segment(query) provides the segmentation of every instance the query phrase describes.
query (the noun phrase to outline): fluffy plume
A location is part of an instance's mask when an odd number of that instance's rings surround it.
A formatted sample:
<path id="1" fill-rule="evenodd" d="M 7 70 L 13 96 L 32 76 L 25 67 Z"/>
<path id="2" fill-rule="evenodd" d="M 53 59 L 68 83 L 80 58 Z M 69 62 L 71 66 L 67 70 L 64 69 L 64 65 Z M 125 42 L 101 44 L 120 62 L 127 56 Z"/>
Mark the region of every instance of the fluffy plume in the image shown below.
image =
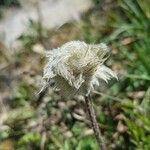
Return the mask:
<path id="1" fill-rule="evenodd" d="M 55 83 L 55 87 L 59 89 L 64 96 L 72 96 L 76 94 L 86 95 L 87 94 L 96 88 L 100 86 L 100 80 L 103 80 L 107 82 L 112 78 L 117 78 L 115 74 L 112 70 L 107 67 L 103 65 L 104 61 L 108 58 L 109 51 L 108 47 L 104 44 L 103 43 L 95 45 L 93 44 L 86 44 L 85 42 L 77 41 L 71 41 L 54 50 L 47 52 L 47 55 L 48 61 L 44 69 L 43 79 L 46 81 L 46 85 L 48 85 L 51 79 L 53 79 Z"/>

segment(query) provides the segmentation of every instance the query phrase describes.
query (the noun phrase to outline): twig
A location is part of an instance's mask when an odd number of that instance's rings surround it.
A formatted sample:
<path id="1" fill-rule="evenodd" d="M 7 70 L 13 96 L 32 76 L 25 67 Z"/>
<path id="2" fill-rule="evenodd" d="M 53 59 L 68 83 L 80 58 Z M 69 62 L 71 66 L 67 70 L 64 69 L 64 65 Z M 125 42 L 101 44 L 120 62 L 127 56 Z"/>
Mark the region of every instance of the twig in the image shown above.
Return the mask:
<path id="1" fill-rule="evenodd" d="M 85 96 L 85 101 L 86 107 L 90 118 L 91 124 L 92 122 L 92 127 L 97 141 L 100 148 L 100 150 L 107 150 L 106 147 L 105 142 L 104 144 L 104 139 L 102 137 L 101 131 L 100 131 L 98 123 L 96 119 L 95 111 L 94 110 L 90 96 Z"/>
<path id="2" fill-rule="evenodd" d="M 104 96 L 118 102 L 122 102 L 122 99 L 120 98 L 115 97 L 107 94 L 105 94 L 101 92 L 93 91 L 94 93 L 99 95 Z"/>
<path id="3" fill-rule="evenodd" d="M 1 71 L 8 67 L 10 64 L 4 64 L 4 63 L 0 65 L 0 71 Z"/>

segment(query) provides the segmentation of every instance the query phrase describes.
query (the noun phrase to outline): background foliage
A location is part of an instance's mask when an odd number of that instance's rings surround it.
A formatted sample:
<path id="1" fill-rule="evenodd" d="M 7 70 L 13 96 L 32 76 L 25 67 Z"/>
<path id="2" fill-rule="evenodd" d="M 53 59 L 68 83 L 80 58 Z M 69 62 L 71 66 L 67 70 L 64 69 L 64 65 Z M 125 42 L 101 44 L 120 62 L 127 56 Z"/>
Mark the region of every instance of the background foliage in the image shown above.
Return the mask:
<path id="1" fill-rule="evenodd" d="M 17 78 L 17 82 L 14 83 L 12 89 L 13 93 L 10 99 L 9 106 L 11 109 L 5 114 L 4 125 L 0 130 L 0 149 L 7 149 L 24 150 L 28 149 L 67 150 L 96 150 L 98 148 L 85 112 L 84 103 L 82 99 L 75 99 L 67 101 L 59 96 L 59 93 L 52 91 L 52 89 L 47 90 L 44 94 L 39 97 L 36 94 L 39 89 L 39 85 L 37 84 L 40 79 L 44 61 L 42 48 L 47 48 L 47 44 L 51 47 L 56 47 L 67 41 L 75 39 L 83 40 L 89 43 L 96 43 L 105 42 L 112 48 L 112 54 L 107 64 L 109 66 L 118 73 L 119 81 L 112 82 L 109 89 L 105 90 L 101 93 L 93 94 L 92 99 L 95 104 L 94 106 L 97 114 L 97 118 L 101 126 L 104 137 L 107 143 L 108 149 L 131 150 L 150 150 L 150 61 L 150 14 L 150 0 L 131 0 L 105 1 L 93 0 L 95 6 L 82 16 L 82 20 L 78 23 L 70 23 L 63 25 L 60 29 L 47 31 L 46 29 L 39 29 L 39 24 L 30 21 L 29 28 L 32 32 L 23 34 L 19 39 L 22 43 L 24 47 L 13 55 L 14 58 L 9 70 L 3 71 L 0 77 L 0 80 L 7 80 L 6 74 L 12 71 L 12 78 Z M 16 4 L 16 1 L 0 1 L 0 5 L 5 5 Z M 9 62 L 9 59 L 6 59 L 2 54 L 3 60 Z M 17 70 L 22 73 L 16 74 Z M 68 37 L 68 33 L 72 34 Z"/>

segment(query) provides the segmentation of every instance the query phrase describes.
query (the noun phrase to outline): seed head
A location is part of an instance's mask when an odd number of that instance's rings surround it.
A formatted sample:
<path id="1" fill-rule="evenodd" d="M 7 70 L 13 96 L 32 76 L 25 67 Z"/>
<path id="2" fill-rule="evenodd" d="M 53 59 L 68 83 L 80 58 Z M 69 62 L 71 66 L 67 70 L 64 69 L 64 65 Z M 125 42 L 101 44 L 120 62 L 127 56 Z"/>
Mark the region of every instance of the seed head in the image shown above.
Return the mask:
<path id="1" fill-rule="evenodd" d="M 86 44 L 85 42 L 77 41 L 71 41 L 54 50 L 47 52 L 47 55 L 48 61 L 44 69 L 43 79 L 45 80 L 47 84 L 45 85 L 48 85 L 51 79 L 52 80 L 53 79 L 55 83 L 55 87 L 59 89 L 64 96 L 72 96 L 76 94 L 84 95 L 88 94 L 93 90 L 100 86 L 100 80 L 103 80 L 107 82 L 113 77 L 117 78 L 115 74 L 112 70 L 107 67 L 103 65 L 104 61 L 108 58 L 109 51 L 108 47 L 104 44 L 103 43 L 99 44 Z"/>

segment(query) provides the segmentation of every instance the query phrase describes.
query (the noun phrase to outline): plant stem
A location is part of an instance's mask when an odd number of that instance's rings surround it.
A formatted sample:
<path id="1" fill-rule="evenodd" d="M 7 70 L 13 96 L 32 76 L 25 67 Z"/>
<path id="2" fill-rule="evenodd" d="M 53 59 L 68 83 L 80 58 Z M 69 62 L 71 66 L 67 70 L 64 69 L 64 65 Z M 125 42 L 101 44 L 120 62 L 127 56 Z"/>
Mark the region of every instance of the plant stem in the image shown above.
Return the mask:
<path id="1" fill-rule="evenodd" d="M 94 110 L 90 96 L 85 96 L 85 102 L 88 113 L 92 126 L 96 139 L 98 144 L 100 148 L 100 150 L 107 150 L 106 147 L 105 142 L 104 144 L 104 139 L 102 137 L 101 131 L 100 131 L 98 123 L 96 119 L 95 111 Z"/>

